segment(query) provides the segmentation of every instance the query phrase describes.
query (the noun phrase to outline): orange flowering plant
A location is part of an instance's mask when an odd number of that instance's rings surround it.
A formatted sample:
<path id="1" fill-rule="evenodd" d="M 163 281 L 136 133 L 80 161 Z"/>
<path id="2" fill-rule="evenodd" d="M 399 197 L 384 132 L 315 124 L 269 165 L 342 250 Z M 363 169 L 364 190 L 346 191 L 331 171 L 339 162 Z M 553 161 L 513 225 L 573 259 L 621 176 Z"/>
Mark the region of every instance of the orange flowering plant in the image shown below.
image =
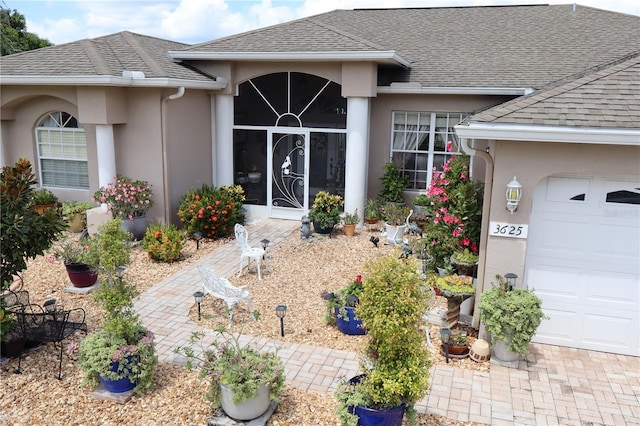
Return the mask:
<path id="1" fill-rule="evenodd" d="M 234 224 L 244 222 L 244 215 L 242 204 L 245 199 L 244 192 L 241 186 L 228 185 L 217 188 L 204 184 L 200 189 L 187 191 L 179 208 L 178 215 L 185 228 L 190 235 L 200 231 L 203 237 L 214 239 L 227 237 L 233 232 Z"/>
<path id="2" fill-rule="evenodd" d="M 154 260 L 167 263 L 171 263 L 180 260 L 182 255 L 182 251 L 185 245 L 186 238 L 184 232 L 177 229 L 175 225 L 171 224 L 167 225 L 155 224 L 147 228 L 142 244 L 143 248 L 147 251 L 150 258 Z"/>

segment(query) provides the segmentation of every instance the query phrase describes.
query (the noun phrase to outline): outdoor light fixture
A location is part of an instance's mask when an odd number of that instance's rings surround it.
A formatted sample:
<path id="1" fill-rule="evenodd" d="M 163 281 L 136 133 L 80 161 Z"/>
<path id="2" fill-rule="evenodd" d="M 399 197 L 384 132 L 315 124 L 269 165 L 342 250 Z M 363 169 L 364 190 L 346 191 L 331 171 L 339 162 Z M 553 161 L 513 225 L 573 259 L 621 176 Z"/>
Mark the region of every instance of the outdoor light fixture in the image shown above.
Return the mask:
<path id="1" fill-rule="evenodd" d="M 56 299 L 51 299 L 44 302 L 43 306 L 46 312 L 50 313 L 55 311 L 56 307 Z"/>
<path id="2" fill-rule="evenodd" d="M 125 268 L 121 266 L 115 268 L 115 273 L 117 278 L 121 280 L 123 279 L 126 268 Z"/>
<path id="3" fill-rule="evenodd" d="M 346 305 L 350 307 L 354 307 L 359 303 L 359 299 L 357 296 L 353 295 L 349 295 L 346 299 Z"/>
<path id="4" fill-rule="evenodd" d="M 195 239 L 196 243 L 196 249 L 199 250 L 199 243 L 202 238 L 203 238 L 203 234 L 200 232 L 195 232 L 193 235 L 193 239 Z"/>
<path id="5" fill-rule="evenodd" d="M 516 281 L 518 277 L 515 273 L 508 273 L 504 275 L 504 277 L 507 281 L 508 290 L 510 291 L 514 289 L 516 285 Z"/>
<path id="6" fill-rule="evenodd" d="M 276 308 L 276 313 L 277 315 L 280 320 L 281 336 L 284 337 L 284 323 L 283 321 L 286 314 L 287 306 L 283 305 L 278 305 Z"/>
<path id="7" fill-rule="evenodd" d="M 449 328 L 442 328 L 441 327 L 440 332 L 441 339 L 444 344 L 445 350 L 446 362 L 449 363 L 449 342 L 451 334 L 451 329 Z"/>
<path id="8" fill-rule="evenodd" d="M 506 193 L 506 200 L 507 202 L 506 207 L 508 211 L 512 214 L 517 210 L 522 194 L 522 188 L 521 184 L 517 180 L 515 175 L 513 179 L 507 186 Z"/>
<path id="9" fill-rule="evenodd" d="M 200 322 L 201 318 L 201 305 L 204 294 L 202 291 L 198 291 L 194 293 L 193 294 L 193 295 L 197 304 L 198 310 L 198 319 Z"/>

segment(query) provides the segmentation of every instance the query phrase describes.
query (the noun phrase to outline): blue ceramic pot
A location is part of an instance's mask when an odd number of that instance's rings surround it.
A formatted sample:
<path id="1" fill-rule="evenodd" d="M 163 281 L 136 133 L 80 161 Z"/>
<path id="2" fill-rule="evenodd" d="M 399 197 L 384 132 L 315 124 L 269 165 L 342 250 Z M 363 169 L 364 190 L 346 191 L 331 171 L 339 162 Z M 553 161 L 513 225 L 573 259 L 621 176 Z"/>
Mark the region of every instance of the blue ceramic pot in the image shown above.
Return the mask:
<path id="1" fill-rule="evenodd" d="M 131 381 L 128 376 L 121 379 L 116 380 L 112 380 L 106 379 L 99 375 L 99 379 L 104 386 L 107 391 L 114 393 L 121 393 L 129 391 L 133 389 L 136 385 L 136 383 Z M 111 371 L 115 372 L 118 371 L 119 362 L 111 362 Z"/>
<path id="2" fill-rule="evenodd" d="M 354 308 L 349 306 L 344 306 L 342 307 L 336 307 L 335 310 L 336 324 L 338 329 L 342 332 L 348 335 L 361 335 L 366 334 L 366 329 L 362 327 L 362 322 L 356 315 Z M 345 312 L 346 309 L 346 318 L 340 314 Z"/>

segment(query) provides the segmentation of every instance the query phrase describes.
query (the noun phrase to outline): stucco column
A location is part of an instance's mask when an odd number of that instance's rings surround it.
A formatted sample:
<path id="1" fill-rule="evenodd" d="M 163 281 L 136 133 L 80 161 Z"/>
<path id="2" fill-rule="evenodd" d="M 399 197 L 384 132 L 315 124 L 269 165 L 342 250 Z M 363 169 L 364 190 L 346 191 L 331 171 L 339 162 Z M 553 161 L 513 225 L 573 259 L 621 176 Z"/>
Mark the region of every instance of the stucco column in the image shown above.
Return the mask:
<path id="1" fill-rule="evenodd" d="M 347 130 L 346 153 L 345 186 L 345 201 L 344 210 L 352 213 L 357 207 L 361 224 L 364 216 L 363 209 L 366 201 L 367 187 L 367 174 L 369 143 L 369 98 L 363 97 L 349 97 L 347 100 Z"/>
<path id="2" fill-rule="evenodd" d="M 113 128 L 111 124 L 104 125 L 98 124 L 96 126 L 96 140 L 97 150 L 98 172 L 99 186 L 102 187 L 111 182 L 116 174 L 115 151 Z"/>
<path id="3" fill-rule="evenodd" d="M 214 149 L 216 154 L 216 158 L 214 176 L 214 185 L 219 186 L 233 184 L 233 95 L 215 95 L 215 110 L 214 114 L 216 126 L 215 141 Z"/>

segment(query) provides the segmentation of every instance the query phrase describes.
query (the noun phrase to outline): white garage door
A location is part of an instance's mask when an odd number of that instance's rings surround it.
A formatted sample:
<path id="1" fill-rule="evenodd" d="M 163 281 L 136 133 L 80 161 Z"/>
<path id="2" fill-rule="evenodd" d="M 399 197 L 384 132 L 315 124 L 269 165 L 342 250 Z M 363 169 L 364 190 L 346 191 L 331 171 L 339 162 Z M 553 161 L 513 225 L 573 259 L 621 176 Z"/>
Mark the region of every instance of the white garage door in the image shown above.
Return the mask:
<path id="1" fill-rule="evenodd" d="M 580 177 L 560 177 L 552 176 L 540 183 L 534 191 L 526 258 L 525 281 L 543 299 L 543 310 L 550 319 L 542 322 L 533 341 L 543 343 L 639 356 L 640 350 L 640 180 L 592 176 Z"/>

